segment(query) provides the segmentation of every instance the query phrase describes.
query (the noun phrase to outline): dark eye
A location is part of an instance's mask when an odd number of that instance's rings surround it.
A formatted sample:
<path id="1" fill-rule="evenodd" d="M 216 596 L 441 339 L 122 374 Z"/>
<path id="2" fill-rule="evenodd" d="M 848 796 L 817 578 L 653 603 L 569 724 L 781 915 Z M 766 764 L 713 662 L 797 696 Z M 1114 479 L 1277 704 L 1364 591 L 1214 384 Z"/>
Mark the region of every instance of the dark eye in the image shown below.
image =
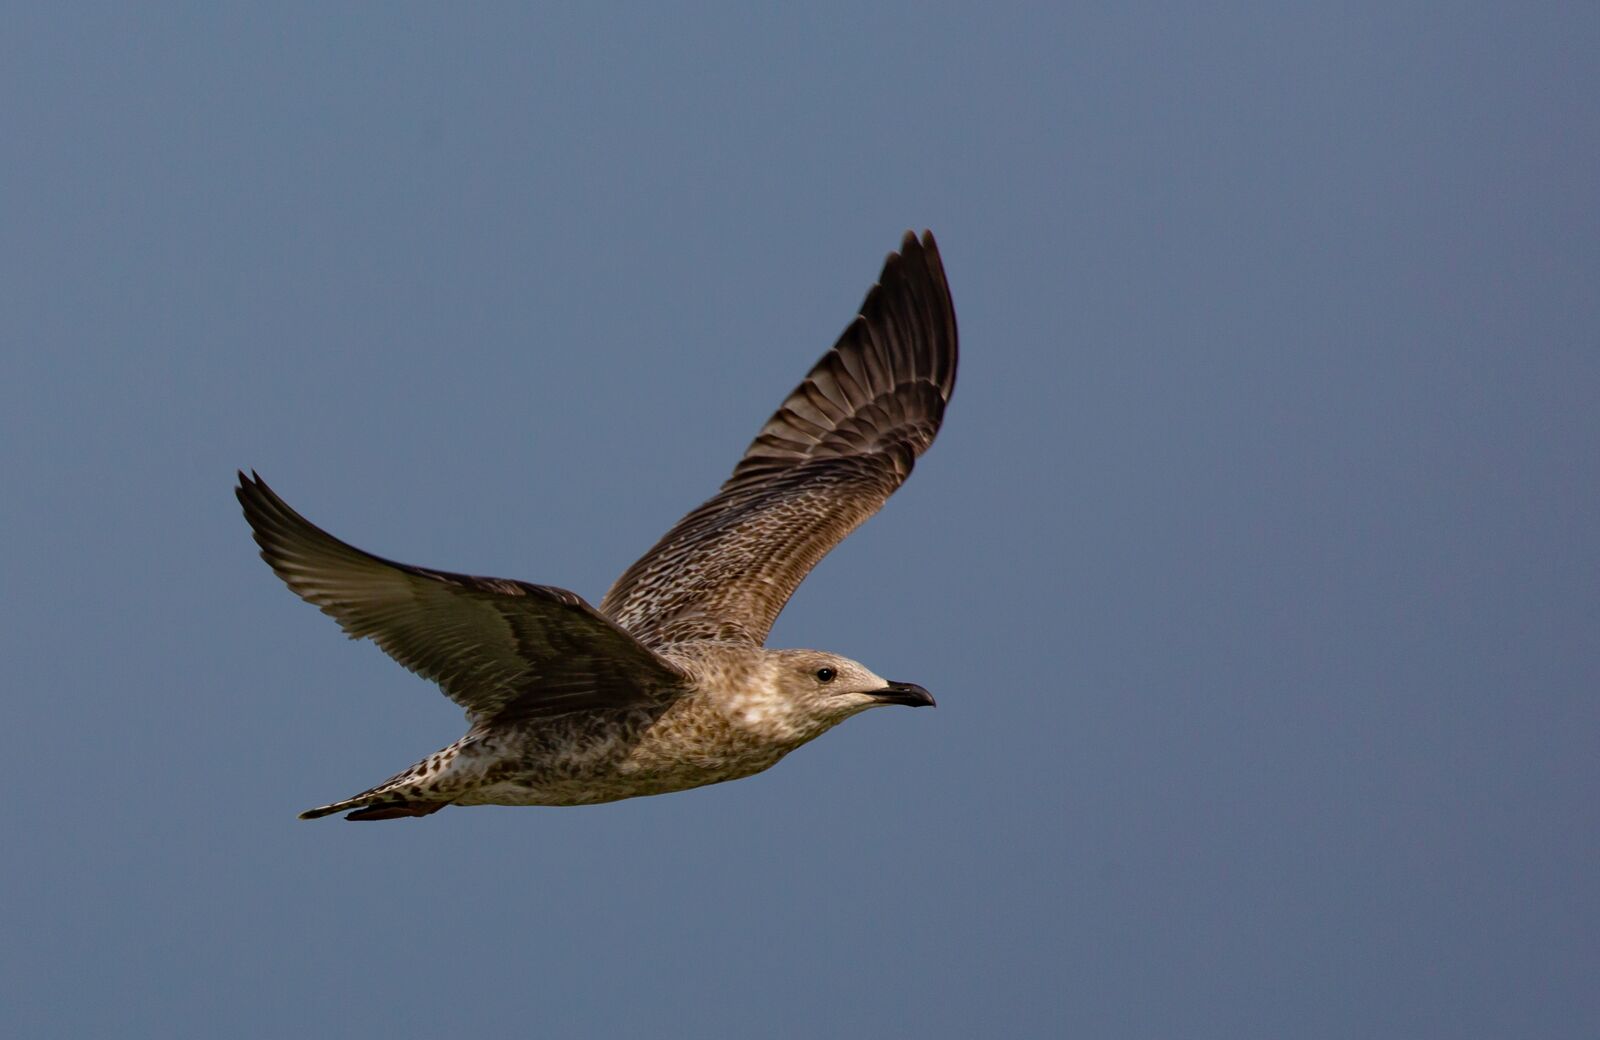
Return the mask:
<path id="1" fill-rule="evenodd" d="M 823 683 L 830 683 L 836 676 L 836 671 L 830 667 L 822 667 L 816 671 L 815 675 L 818 680 Z"/>

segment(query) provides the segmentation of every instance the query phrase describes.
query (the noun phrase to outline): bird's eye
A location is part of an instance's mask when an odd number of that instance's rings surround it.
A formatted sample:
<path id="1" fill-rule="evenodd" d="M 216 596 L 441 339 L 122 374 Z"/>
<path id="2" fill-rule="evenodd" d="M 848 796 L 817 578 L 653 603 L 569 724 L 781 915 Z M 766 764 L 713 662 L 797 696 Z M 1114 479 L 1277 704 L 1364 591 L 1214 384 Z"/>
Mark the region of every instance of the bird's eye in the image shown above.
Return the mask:
<path id="1" fill-rule="evenodd" d="M 836 676 L 836 671 L 830 667 L 822 667 L 816 671 L 815 675 L 818 680 L 823 683 L 830 683 Z"/>

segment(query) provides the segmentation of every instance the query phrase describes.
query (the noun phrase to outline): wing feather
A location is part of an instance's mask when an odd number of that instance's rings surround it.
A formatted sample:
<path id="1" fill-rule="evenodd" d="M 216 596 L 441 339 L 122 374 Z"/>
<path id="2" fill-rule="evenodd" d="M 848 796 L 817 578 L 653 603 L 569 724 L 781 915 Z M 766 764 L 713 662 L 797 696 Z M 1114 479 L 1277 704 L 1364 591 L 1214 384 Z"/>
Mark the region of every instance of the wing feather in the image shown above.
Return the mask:
<path id="1" fill-rule="evenodd" d="M 898 253 L 891 253 L 853 322 L 765 424 L 716 496 L 686 516 L 619 578 L 602 601 L 601 610 L 650 647 L 705 638 L 761 644 L 793 591 L 821 558 L 878 509 L 908 476 L 917 457 L 933 442 L 954 387 L 958 357 L 957 323 L 938 249 L 929 231 L 919 239 L 908 231 Z"/>
<path id="2" fill-rule="evenodd" d="M 294 592 L 335 619 L 352 639 L 368 638 L 407 669 L 435 682 L 475 720 L 508 720 L 603 708 L 622 708 L 665 703 L 684 688 L 685 676 L 571 591 L 506 579 L 476 577 L 394 563 L 352 547 L 315 526 L 287 505 L 257 476 L 240 474 L 236 492 L 264 560 Z"/>

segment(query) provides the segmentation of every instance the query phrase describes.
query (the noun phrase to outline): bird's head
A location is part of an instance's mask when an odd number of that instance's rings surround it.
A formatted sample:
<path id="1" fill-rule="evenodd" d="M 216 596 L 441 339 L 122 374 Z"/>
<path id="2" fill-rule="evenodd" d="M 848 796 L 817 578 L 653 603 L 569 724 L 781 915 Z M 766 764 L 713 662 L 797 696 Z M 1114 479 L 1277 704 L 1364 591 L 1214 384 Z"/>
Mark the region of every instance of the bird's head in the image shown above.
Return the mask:
<path id="1" fill-rule="evenodd" d="M 772 658 L 776 668 L 775 683 L 795 710 L 813 720 L 830 726 L 865 709 L 886 705 L 932 706 L 936 703 L 928 691 L 917 684 L 885 680 L 860 663 L 836 654 L 811 650 L 783 650 Z"/>

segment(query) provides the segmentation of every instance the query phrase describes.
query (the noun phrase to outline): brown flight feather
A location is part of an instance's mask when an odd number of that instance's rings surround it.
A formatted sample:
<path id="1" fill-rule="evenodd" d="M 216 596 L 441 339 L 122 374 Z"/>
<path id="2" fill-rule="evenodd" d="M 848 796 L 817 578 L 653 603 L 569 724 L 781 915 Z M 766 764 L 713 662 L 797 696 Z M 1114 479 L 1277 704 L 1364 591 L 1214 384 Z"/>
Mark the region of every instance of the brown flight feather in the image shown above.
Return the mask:
<path id="1" fill-rule="evenodd" d="M 803 579 L 822 557 L 883 505 L 911 472 L 915 459 L 933 442 L 955 384 L 958 352 L 956 319 L 940 257 L 931 232 L 918 238 L 907 232 L 899 252 L 888 255 L 878 283 L 868 293 L 855 320 L 766 423 L 717 495 L 687 515 L 617 580 L 599 608 L 650 647 L 704 638 L 761 646 L 777 616 Z"/>
<path id="2" fill-rule="evenodd" d="M 476 721 L 504 721 L 583 710 L 650 706 L 668 701 L 682 689 L 685 677 L 573 592 L 549 586 L 430 570 L 385 560 L 344 543 L 296 513 L 257 476 L 240 474 L 236 491 L 265 561 L 294 592 L 336 620 L 351 638 L 369 638 L 404 667 L 436 683 Z"/>

